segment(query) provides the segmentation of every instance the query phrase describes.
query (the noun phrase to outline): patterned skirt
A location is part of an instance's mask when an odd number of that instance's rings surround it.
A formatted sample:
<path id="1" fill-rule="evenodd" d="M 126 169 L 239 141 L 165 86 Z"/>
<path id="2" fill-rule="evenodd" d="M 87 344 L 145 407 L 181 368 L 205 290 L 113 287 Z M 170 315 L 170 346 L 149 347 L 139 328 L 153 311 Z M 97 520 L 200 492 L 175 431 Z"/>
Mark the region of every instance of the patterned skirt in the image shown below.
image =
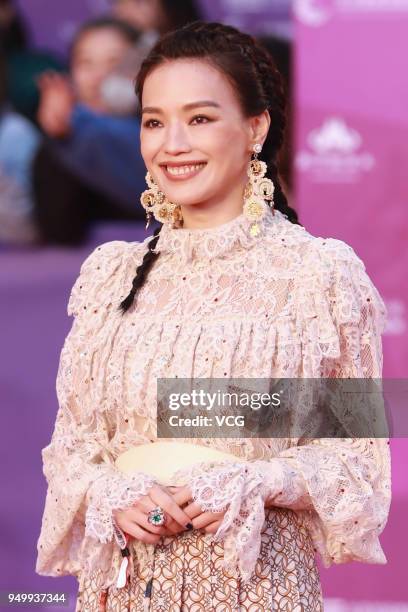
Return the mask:
<path id="1" fill-rule="evenodd" d="M 134 575 L 123 590 L 112 587 L 104 591 L 98 589 L 97 579 L 89 578 L 82 582 L 77 597 L 76 612 L 287 612 L 323 612 L 323 603 L 319 574 L 315 559 L 315 554 L 310 536 L 299 515 L 288 509 L 270 508 L 265 510 L 265 521 L 262 532 L 260 553 L 252 579 L 245 583 L 227 573 L 222 567 L 223 555 L 223 545 L 214 541 L 198 530 L 186 531 L 176 536 L 162 538 L 154 549 L 154 561 L 152 579 L 148 579 L 135 563 Z"/>

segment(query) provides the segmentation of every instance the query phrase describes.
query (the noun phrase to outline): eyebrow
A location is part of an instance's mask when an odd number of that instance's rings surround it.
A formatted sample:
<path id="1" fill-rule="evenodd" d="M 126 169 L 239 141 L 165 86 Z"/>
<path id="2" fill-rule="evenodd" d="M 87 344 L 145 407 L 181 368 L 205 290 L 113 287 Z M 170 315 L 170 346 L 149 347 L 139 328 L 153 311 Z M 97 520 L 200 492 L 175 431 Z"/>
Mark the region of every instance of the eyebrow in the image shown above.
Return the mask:
<path id="1" fill-rule="evenodd" d="M 219 104 L 213 101 L 209 100 L 204 100 L 200 101 L 194 102 L 186 104 L 181 108 L 184 110 L 189 110 L 200 107 L 211 107 L 220 108 Z M 145 107 L 142 109 L 142 113 L 152 113 L 161 114 L 164 112 L 158 107 Z"/>

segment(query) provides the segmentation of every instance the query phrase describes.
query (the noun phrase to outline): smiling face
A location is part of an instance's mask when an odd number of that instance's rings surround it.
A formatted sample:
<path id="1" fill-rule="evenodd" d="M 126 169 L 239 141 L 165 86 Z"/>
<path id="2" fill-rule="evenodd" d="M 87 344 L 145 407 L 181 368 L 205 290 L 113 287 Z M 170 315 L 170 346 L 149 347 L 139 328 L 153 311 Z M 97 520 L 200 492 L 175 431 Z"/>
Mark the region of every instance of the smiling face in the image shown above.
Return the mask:
<path id="1" fill-rule="evenodd" d="M 211 210 L 211 220 L 228 220 L 241 212 L 243 204 L 243 191 L 248 178 L 246 173 L 252 150 L 252 145 L 256 142 L 264 143 L 269 125 L 269 116 L 267 112 L 256 118 L 245 118 L 235 91 L 226 76 L 207 61 L 199 59 L 180 59 L 165 62 L 152 70 L 145 79 L 142 98 L 141 152 L 147 168 L 169 200 L 181 205 L 185 224 L 200 211 L 206 213 Z M 203 225 L 208 219 L 208 213 L 200 219 Z"/>

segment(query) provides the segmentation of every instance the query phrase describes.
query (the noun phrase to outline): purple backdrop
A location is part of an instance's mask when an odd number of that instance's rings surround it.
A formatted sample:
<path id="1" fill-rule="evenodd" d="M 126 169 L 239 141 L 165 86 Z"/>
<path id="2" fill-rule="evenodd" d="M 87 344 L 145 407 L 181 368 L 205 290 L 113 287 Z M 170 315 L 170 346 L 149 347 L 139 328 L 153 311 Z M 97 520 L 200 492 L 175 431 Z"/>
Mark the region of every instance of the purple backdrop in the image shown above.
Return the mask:
<path id="1" fill-rule="evenodd" d="M 70 2 L 57 2 L 53 0 L 17 0 L 18 5 L 29 23 L 35 44 L 43 48 L 47 48 L 64 53 L 69 42 L 78 25 L 85 19 L 109 11 L 110 0 L 70 0 Z M 236 26 L 255 32 L 269 33 L 274 32 L 286 37 L 291 35 L 290 0 L 253 0 L 249 2 L 245 0 L 197 0 L 197 4 L 202 8 L 204 18 L 212 20 L 224 21 Z"/>
<path id="2" fill-rule="evenodd" d="M 296 77 L 296 149 L 297 199 L 303 224 L 314 234 L 341 238 L 354 247 L 386 301 L 391 316 L 384 339 L 385 377 L 405 377 L 408 370 L 406 309 L 407 295 L 407 258 L 405 244 L 408 231 L 406 209 L 407 191 L 403 168 L 407 150 L 407 117 L 408 89 L 404 58 L 407 54 L 408 0 L 299 0 L 295 3 Z M 71 322 L 66 316 L 67 296 L 84 258 L 97 243 L 120 238 L 135 240 L 145 237 L 144 230 L 133 227 L 111 226 L 106 234 L 97 233 L 83 250 L 1 251 L 0 285 L 3 359 L 0 380 L 6 423 L 0 457 L 4 473 L 0 513 L 2 545 L 0 589 L 65 590 L 75 593 L 77 583 L 73 578 L 49 579 L 34 575 L 36 547 L 44 501 L 45 482 L 41 472 L 40 449 L 48 444 L 56 415 L 55 379 L 60 349 Z M 408 592 L 404 560 L 408 498 L 405 475 L 408 456 L 406 440 L 393 440 L 393 501 L 389 523 L 381 538 L 389 563 L 385 566 L 354 564 L 322 570 L 327 612 L 408 610 Z M 108 0 L 73 0 L 64 3 L 53 0 L 20 0 L 21 8 L 30 21 L 36 44 L 63 52 L 79 21 L 104 10 Z M 206 14 L 210 19 L 222 19 L 253 31 L 292 31 L 288 19 L 289 0 L 225 0 L 217 2 L 205 0 Z M 74 610 L 73 598 L 67 609 Z"/>
<path id="3" fill-rule="evenodd" d="M 389 320 L 384 337 L 384 376 L 388 378 L 408 377 L 408 332 L 406 316 L 408 293 L 408 258 L 406 244 L 408 233 L 407 201 L 408 192 L 404 169 L 408 151 L 408 81 L 406 69 L 408 18 L 408 1 L 336 0 L 299 0 L 294 3 L 296 51 L 296 150 L 297 202 L 302 221 L 313 234 L 342 239 L 349 243 L 365 263 L 368 272 L 384 298 L 389 312 Z M 345 591 L 351 599 L 379 601 L 379 610 L 391 610 L 391 602 L 408 602 L 408 586 L 402 561 L 404 554 L 401 537 L 405 530 L 403 518 L 408 508 L 408 497 L 406 484 L 407 440 L 393 440 L 393 499 L 390 520 L 381 539 L 389 562 L 386 566 L 372 566 L 353 563 L 322 572 L 326 596 L 341 597 Z"/>

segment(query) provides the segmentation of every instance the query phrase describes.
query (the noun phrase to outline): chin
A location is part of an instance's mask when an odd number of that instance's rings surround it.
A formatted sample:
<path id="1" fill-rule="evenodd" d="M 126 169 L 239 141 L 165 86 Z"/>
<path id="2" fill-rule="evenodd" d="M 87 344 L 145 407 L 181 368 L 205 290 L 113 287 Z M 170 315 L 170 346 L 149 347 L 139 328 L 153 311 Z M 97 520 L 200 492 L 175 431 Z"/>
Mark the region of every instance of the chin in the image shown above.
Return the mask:
<path id="1" fill-rule="evenodd" d="M 173 190 L 165 192 L 165 193 L 168 200 L 174 203 L 178 204 L 182 206 L 192 206 L 197 205 L 208 200 L 211 195 L 207 193 L 198 193 L 196 192 L 188 194 L 189 193 L 181 193 L 181 190 Z"/>

